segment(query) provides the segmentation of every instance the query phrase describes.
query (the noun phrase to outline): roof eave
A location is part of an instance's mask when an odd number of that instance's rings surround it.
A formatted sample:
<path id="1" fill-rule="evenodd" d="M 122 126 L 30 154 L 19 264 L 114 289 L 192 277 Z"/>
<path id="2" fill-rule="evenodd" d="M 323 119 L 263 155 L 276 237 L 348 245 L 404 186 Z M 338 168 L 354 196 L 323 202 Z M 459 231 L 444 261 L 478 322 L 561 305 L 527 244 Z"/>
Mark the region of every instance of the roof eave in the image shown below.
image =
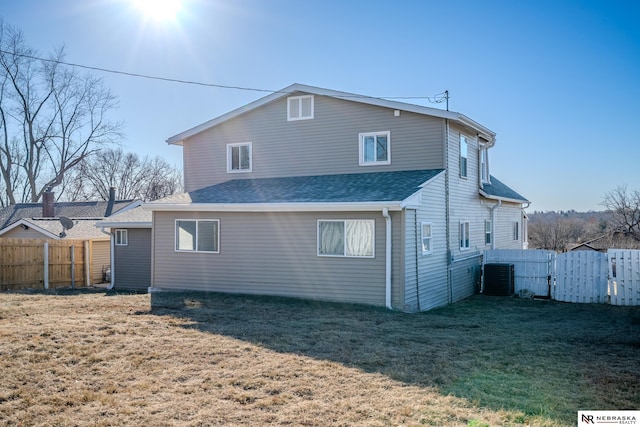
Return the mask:
<path id="1" fill-rule="evenodd" d="M 296 92 L 303 92 L 316 95 L 340 98 L 371 105 L 397 110 L 432 116 L 455 121 L 472 130 L 488 142 L 489 146 L 494 145 L 496 133 L 460 113 L 380 98 L 372 97 L 310 86 L 296 83 L 250 103 L 173 136 L 165 140 L 168 144 L 182 146 L 186 139 L 233 118 Z"/>
<path id="2" fill-rule="evenodd" d="M 13 229 L 20 225 L 24 225 L 35 230 L 36 231 L 52 239 L 61 240 L 61 238 L 53 233 L 29 221 L 24 219 L 21 219 L 8 226 L 1 230 L 0 231 L 0 236 Z"/>
<path id="3" fill-rule="evenodd" d="M 152 228 L 152 222 L 137 222 L 132 221 L 128 222 L 98 222 L 94 225 L 98 228 L 104 227 L 109 228 L 137 228 L 141 229 L 148 228 Z"/>
<path id="4" fill-rule="evenodd" d="M 505 202 L 517 203 L 518 204 L 530 203 L 528 200 L 524 199 L 517 199 L 499 196 L 493 195 L 487 193 L 481 189 L 480 191 L 479 191 L 482 196 L 488 199 L 497 200 Z"/>
<path id="5" fill-rule="evenodd" d="M 209 212 L 311 212 L 318 211 L 327 212 L 350 211 L 374 211 L 381 210 L 385 208 L 391 211 L 400 211 L 403 207 L 403 201 L 387 201 L 383 202 L 340 202 L 336 203 L 322 202 L 278 203 L 215 203 L 159 204 L 149 203 L 142 206 L 145 209 L 151 211 L 187 211 L 192 212 L 196 211 Z"/>

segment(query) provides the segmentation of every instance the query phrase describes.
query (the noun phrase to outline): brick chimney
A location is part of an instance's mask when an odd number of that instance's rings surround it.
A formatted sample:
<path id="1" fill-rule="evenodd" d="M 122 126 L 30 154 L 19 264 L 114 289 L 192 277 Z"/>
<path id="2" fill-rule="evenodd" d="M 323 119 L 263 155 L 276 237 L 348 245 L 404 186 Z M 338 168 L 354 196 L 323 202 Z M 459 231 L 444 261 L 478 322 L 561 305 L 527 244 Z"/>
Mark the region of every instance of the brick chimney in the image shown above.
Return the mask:
<path id="1" fill-rule="evenodd" d="M 109 198 L 105 214 L 105 217 L 109 217 L 112 213 L 115 200 L 116 192 L 116 188 L 112 186 L 112 187 L 109 188 Z"/>
<path id="2" fill-rule="evenodd" d="M 51 190 L 51 188 L 47 188 L 42 196 L 42 216 L 45 218 L 50 218 L 55 217 L 54 194 Z"/>

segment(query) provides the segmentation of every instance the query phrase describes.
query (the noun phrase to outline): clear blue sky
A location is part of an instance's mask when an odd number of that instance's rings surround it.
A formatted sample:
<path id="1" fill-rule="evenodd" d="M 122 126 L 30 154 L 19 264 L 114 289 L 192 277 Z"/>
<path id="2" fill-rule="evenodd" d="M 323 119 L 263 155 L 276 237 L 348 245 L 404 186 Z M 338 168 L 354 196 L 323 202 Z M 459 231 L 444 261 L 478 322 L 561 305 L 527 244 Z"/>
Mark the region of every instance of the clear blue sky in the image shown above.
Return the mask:
<path id="1" fill-rule="evenodd" d="M 133 5 L 133 0 L 3 0 L 0 13 L 5 23 L 21 28 L 28 44 L 44 55 L 64 43 L 68 62 L 135 73 L 225 85 L 277 90 L 295 82 L 372 96 L 430 96 L 450 90 L 450 109 L 465 114 L 496 132 L 498 139 L 490 158 L 492 174 L 534 202 L 528 210 L 601 210 L 602 195 L 621 184 L 640 190 L 640 1 L 565 1 L 471 0 L 467 1 L 231 0 L 183 0 L 181 9 L 173 20 L 154 20 Z M 119 98 L 121 107 L 111 117 L 126 122 L 124 148 L 142 154 L 159 155 L 181 167 L 181 148 L 165 144 L 166 138 L 261 97 L 264 93 L 170 83 L 96 72 Z M 438 107 L 425 101 L 408 101 Z"/>

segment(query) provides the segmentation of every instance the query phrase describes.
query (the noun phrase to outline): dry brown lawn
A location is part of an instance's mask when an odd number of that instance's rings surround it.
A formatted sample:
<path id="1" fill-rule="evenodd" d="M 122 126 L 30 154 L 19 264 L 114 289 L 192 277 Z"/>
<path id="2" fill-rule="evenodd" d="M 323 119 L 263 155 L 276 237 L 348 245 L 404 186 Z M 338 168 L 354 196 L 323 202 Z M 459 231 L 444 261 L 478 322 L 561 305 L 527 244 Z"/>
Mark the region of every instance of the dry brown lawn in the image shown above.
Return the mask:
<path id="1" fill-rule="evenodd" d="M 634 409 L 640 407 L 640 316 L 638 308 L 578 305 L 477 296 L 441 310 L 411 315 L 368 307 L 283 299 L 220 295 L 162 294 L 150 309 L 150 296 L 58 291 L 54 293 L 0 293 L 0 421 L 1 425 L 156 426 L 250 425 L 339 426 L 473 426 L 534 425 L 562 426 L 575 424 L 578 409 Z"/>

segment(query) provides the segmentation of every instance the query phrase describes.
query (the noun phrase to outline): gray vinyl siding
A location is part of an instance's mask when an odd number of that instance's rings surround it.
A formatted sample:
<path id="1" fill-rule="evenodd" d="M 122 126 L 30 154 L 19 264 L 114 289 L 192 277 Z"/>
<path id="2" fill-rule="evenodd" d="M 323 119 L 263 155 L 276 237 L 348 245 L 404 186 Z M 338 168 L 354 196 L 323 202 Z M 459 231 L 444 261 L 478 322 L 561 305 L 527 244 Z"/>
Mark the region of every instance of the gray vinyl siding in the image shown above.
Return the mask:
<path id="1" fill-rule="evenodd" d="M 496 209 L 496 219 L 495 230 L 496 248 L 503 249 L 523 249 L 523 227 L 522 210 L 519 204 L 511 203 L 503 203 L 500 207 Z M 519 222 L 519 236 L 518 240 L 513 240 L 513 222 Z"/>
<path id="2" fill-rule="evenodd" d="M 110 240 L 95 240 L 91 242 L 91 257 L 92 269 L 91 274 L 93 283 L 102 283 L 103 279 L 103 274 L 106 269 L 110 268 Z"/>
<path id="3" fill-rule="evenodd" d="M 116 289 L 130 289 L 145 290 L 149 288 L 151 284 L 151 229 L 128 229 L 127 233 L 128 243 L 126 246 L 114 246 L 114 276 Z"/>
<path id="4" fill-rule="evenodd" d="M 287 122 L 287 97 L 235 118 L 187 139 L 183 145 L 185 172 L 185 189 L 189 191 L 237 178 L 255 178 L 297 176 L 443 168 L 444 120 L 438 118 L 402 111 L 398 117 L 394 116 L 394 110 L 345 100 L 315 95 L 315 119 Z M 359 166 L 359 133 L 390 131 L 391 165 Z M 252 173 L 227 173 L 227 144 L 252 142 Z"/>
<path id="5" fill-rule="evenodd" d="M 446 201 L 444 191 L 445 175 L 442 174 L 429 183 L 422 191 L 420 205 L 414 209 L 408 209 L 406 214 L 405 241 L 406 248 L 405 263 L 405 311 L 423 311 L 448 304 L 447 277 L 446 215 L 445 205 Z M 432 224 L 432 252 L 422 255 L 421 226 L 424 221 Z"/>
<path id="6" fill-rule="evenodd" d="M 338 213 L 233 213 L 211 212 L 154 212 L 154 247 L 154 288 L 170 290 L 189 290 L 274 295 L 380 305 L 385 305 L 385 222 L 380 212 Z M 375 219 L 375 258 L 321 257 L 317 255 L 317 225 L 319 219 Z M 216 219 L 220 221 L 220 254 L 175 252 L 175 219 Z M 394 214 L 395 241 L 400 242 L 400 215 Z M 396 255 L 393 262 L 395 269 L 400 269 L 400 258 Z M 391 300 L 398 302 L 402 296 L 395 291 Z M 397 288 L 402 279 L 397 277 L 394 287 Z"/>

